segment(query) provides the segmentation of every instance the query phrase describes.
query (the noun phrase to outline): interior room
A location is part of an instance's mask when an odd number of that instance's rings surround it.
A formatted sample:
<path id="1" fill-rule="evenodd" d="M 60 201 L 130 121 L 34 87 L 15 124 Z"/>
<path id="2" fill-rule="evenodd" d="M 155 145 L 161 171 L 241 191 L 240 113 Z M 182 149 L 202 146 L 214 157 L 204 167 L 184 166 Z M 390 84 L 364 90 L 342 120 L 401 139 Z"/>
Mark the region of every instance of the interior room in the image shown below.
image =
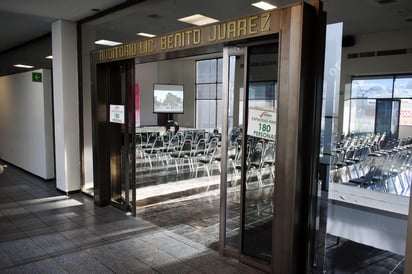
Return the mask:
<path id="1" fill-rule="evenodd" d="M 71 101 L 53 91 L 53 65 L 42 59 L 41 69 L 23 72 L 0 68 L 0 129 L 10 129 L 0 136 L 0 159 L 48 181 L 56 180 L 56 188 L 60 189 L 58 171 L 62 168 L 72 170 L 70 165 L 65 165 L 55 152 L 65 140 L 58 133 L 62 109 L 79 108 L 65 123 L 72 125 L 65 133 L 77 142 L 79 147 L 64 150 L 64 159 L 75 159 L 78 180 L 65 179 L 77 183 L 63 192 L 80 191 L 100 206 L 109 205 L 177 234 L 264 271 L 269 271 L 279 259 L 274 257 L 278 235 L 294 234 L 275 222 L 288 202 L 306 214 L 289 216 L 292 221 L 307 221 L 309 226 L 283 241 L 295 244 L 300 240 L 318 248 L 311 255 L 315 265 L 334 273 L 403 273 L 408 247 L 408 229 L 412 172 L 412 33 L 409 16 L 412 9 L 405 1 L 364 1 L 322 1 L 322 7 L 327 12 L 324 60 L 304 45 L 294 59 L 281 58 L 282 32 L 231 41 L 226 40 L 230 24 L 238 26 L 236 34 L 247 31 L 241 24 L 246 21 L 264 31 L 267 13 L 252 7 L 250 3 L 214 2 L 202 10 L 220 20 L 209 22 L 222 37 L 222 43 L 183 49 L 183 44 L 190 41 L 196 44 L 195 32 L 203 27 L 175 20 L 198 8 L 190 1 L 144 1 L 77 21 L 77 82 L 70 83 L 78 89 Z M 292 64 L 302 68 L 302 79 L 322 79 L 322 84 L 312 84 L 313 89 L 323 90 L 322 99 L 305 93 L 292 95 L 293 87 L 305 89 L 305 83 L 282 80 L 280 70 L 288 68 L 290 75 L 294 73 Z M 30 49 L 42 48 L 42 55 L 51 51 L 52 38 L 47 34 L 13 51 L 0 52 L 2 60 L 8 61 Z M 121 55 L 133 50 L 129 45 L 136 45 L 142 56 L 120 57 L 119 47 L 125 46 Z M 33 137 L 27 146 L 18 145 L 24 141 L 14 137 L 21 132 L 31 132 Z M 314 58 L 325 66 L 321 74 L 307 66 Z M 155 38 L 162 42 L 161 46 L 172 50 L 149 55 L 156 45 Z M 300 176 L 311 179 L 303 185 L 293 184 Z M 366 24 L 375 21 L 373 17 L 388 18 L 387 23 Z M 63 108 L 56 107 L 60 99 L 74 103 Z M 290 180 L 294 194 L 289 196 L 284 187 Z M 116 44 L 104 45 L 95 42 L 108 40 Z M 297 129 L 291 133 L 286 126 L 295 124 Z M 305 157 L 316 159 L 316 164 L 304 161 Z M 24 114 L 13 111 L 12 107 L 26 110 Z M 42 77 L 41 84 L 35 80 L 39 72 Z M 402 18 L 402 23 L 394 24 L 396 17 Z M 283 6 L 291 5 L 292 1 L 283 1 Z M 208 32 L 209 41 L 217 38 Z M 311 56 L 301 62 L 300 56 Z M 317 170 L 311 178 L 310 170 Z"/>

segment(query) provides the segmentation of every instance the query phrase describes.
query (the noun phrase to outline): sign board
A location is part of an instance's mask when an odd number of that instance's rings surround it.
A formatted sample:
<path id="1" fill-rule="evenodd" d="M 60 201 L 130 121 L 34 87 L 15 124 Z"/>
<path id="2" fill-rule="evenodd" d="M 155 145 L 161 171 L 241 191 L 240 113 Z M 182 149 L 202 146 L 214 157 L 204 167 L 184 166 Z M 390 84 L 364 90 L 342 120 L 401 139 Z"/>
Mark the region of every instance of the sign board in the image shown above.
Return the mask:
<path id="1" fill-rule="evenodd" d="M 97 55 L 97 62 L 104 62 L 135 58 L 142 56 L 163 53 L 177 50 L 181 50 L 190 48 L 210 45 L 271 34 L 278 32 L 280 28 L 281 11 L 276 9 L 275 10 L 224 22 L 218 22 L 216 23 L 158 36 L 151 38 L 143 39 L 129 43 L 103 49 L 95 52 Z"/>
<path id="2" fill-rule="evenodd" d="M 38 72 L 32 72 L 32 82 L 42 82 L 42 73 Z"/>
<path id="3" fill-rule="evenodd" d="M 124 105 L 110 105 L 110 122 L 124 124 L 125 120 L 125 110 Z"/>
<path id="4" fill-rule="evenodd" d="M 249 109 L 248 118 L 248 124 L 247 135 L 265 139 L 276 141 L 276 112 L 254 109 Z"/>

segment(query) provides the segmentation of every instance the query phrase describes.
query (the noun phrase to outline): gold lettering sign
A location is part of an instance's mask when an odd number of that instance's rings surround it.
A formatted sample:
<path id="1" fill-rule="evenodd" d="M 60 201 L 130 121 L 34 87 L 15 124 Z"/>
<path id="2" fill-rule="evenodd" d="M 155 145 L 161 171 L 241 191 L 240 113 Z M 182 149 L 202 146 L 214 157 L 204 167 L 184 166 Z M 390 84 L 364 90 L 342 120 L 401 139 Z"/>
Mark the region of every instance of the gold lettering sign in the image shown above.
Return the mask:
<path id="1" fill-rule="evenodd" d="M 272 26 L 277 26 L 280 17 L 278 10 L 272 11 L 235 20 L 225 22 L 221 22 L 201 27 L 164 35 L 157 37 L 147 39 L 97 51 L 97 56 L 98 62 L 102 62 L 133 58 L 146 55 L 154 54 L 199 46 L 203 46 L 230 41 L 248 38 L 255 36 L 273 33 Z"/>

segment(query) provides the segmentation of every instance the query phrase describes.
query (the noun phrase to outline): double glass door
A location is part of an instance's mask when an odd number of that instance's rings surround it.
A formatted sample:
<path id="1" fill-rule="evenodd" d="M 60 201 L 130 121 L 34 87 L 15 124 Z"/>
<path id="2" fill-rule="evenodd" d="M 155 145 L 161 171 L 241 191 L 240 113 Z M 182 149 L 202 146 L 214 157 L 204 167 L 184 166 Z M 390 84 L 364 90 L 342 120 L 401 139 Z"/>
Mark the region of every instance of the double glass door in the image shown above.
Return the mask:
<path id="1" fill-rule="evenodd" d="M 224 109 L 222 151 L 226 151 L 222 158 L 223 164 L 222 168 L 226 168 L 227 172 L 222 172 L 221 205 L 221 234 L 220 247 L 223 252 L 237 256 L 243 261 L 256 262 L 261 265 L 270 264 L 272 255 L 272 237 L 274 208 L 273 204 L 275 173 L 277 100 L 278 48 L 276 40 L 269 43 L 244 47 L 228 47 L 224 49 L 223 64 L 223 99 Z"/>

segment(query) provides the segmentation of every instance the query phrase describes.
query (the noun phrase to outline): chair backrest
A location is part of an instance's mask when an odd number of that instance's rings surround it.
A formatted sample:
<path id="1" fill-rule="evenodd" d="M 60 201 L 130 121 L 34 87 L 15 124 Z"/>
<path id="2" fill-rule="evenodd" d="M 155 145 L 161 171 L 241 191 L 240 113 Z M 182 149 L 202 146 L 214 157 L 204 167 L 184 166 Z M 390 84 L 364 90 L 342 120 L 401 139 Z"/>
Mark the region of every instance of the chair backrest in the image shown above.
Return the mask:
<path id="1" fill-rule="evenodd" d="M 371 166 L 369 170 L 365 176 L 364 177 L 364 182 L 366 183 L 370 182 L 375 175 L 377 168 L 376 166 Z"/>
<path id="2" fill-rule="evenodd" d="M 266 146 L 264 151 L 263 153 L 262 160 L 265 164 L 266 163 L 274 164 L 275 161 L 276 147 L 275 143 L 271 142 L 269 142 Z"/>
<path id="3" fill-rule="evenodd" d="M 153 132 L 148 136 L 147 143 L 148 144 L 152 144 L 156 141 L 157 137 L 157 133 Z"/>
<path id="4" fill-rule="evenodd" d="M 237 155 L 238 151 L 238 145 L 235 143 L 231 145 L 228 149 L 228 159 L 235 159 Z"/>
<path id="5" fill-rule="evenodd" d="M 207 146 L 207 152 L 205 153 L 210 154 L 214 151 L 214 148 L 218 146 L 218 139 L 214 137 L 212 138 L 211 138 Z"/>
<path id="6" fill-rule="evenodd" d="M 257 144 L 255 148 L 252 151 L 248 160 L 248 164 L 251 166 L 260 166 L 262 162 L 263 150 L 263 145 L 259 145 Z"/>
<path id="7" fill-rule="evenodd" d="M 192 149 L 192 141 L 188 139 L 184 140 L 184 141 L 180 149 L 180 152 L 186 153 L 191 151 Z"/>
<path id="8" fill-rule="evenodd" d="M 196 147 L 194 151 L 193 152 L 193 156 L 195 156 L 205 154 L 206 148 L 206 139 L 199 139 L 196 145 Z"/>
<path id="9" fill-rule="evenodd" d="M 140 148 L 142 147 L 143 139 L 142 135 L 140 134 L 136 134 L 135 143 L 136 141 L 136 145 L 139 149 Z"/>
<path id="10" fill-rule="evenodd" d="M 161 149 L 159 148 L 163 148 L 164 144 L 163 139 L 160 135 L 159 137 L 157 137 L 152 146 L 151 151 L 152 152 L 156 152 L 154 151 Z"/>

